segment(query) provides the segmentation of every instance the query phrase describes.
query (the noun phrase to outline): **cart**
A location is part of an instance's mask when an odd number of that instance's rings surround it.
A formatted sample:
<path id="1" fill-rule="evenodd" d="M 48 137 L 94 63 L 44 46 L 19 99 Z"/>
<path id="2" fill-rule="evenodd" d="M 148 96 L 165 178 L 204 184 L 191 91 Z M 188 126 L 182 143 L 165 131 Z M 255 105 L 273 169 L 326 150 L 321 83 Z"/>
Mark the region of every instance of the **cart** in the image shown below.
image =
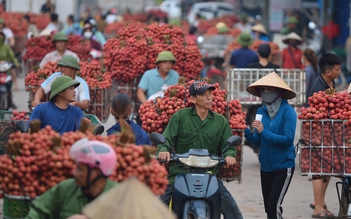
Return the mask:
<path id="1" fill-rule="evenodd" d="M 236 158 L 237 162 L 236 165 L 233 166 L 229 168 L 224 166 L 224 167 L 221 168 L 219 173 L 218 174 L 218 178 L 223 181 L 225 182 L 229 182 L 237 180 L 240 184 L 242 181 L 242 173 L 243 157 L 243 153 L 242 146 L 244 142 L 245 141 L 242 141 L 242 144 L 238 146 L 236 146 L 237 152 Z M 236 129 L 232 129 L 232 134 L 235 136 L 239 136 L 243 139 L 244 133 L 244 131 L 242 130 Z"/>
<path id="2" fill-rule="evenodd" d="M 306 94 L 305 87 L 306 89 L 305 80 L 305 72 L 299 69 L 265 69 L 236 68 L 232 69 L 229 69 L 227 73 L 226 87 L 228 96 L 227 97 L 228 101 L 235 99 L 239 100 L 243 107 L 243 111 L 247 111 L 246 120 L 246 124 L 252 124 L 255 118 L 256 111 L 262 104 L 261 98 L 250 94 L 246 90 L 247 87 L 259 79 L 273 71 L 275 71 L 289 86 L 297 94 L 296 98 L 288 100 L 288 103 L 294 107 L 300 107 L 304 105 L 306 101 L 305 92 Z M 255 153 L 258 153 L 258 149 L 246 141 L 245 144 L 252 147 Z"/>
<path id="3" fill-rule="evenodd" d="M 199 43 L 198 46 L 200 50 L 205 50 L 208 58 L 223 58 L 224 56 L 225 51 L 227 48 L 228 44 L 230 44 L 234 39 L 235 38 L 230 35 L 204 35 L 203 37 L 202 35 L 203 41 L 204 42 Z"/>
<path id="4" fill-rule="evenodd" d="M 288 103 L 294 107 L 300 107 L 304 105 L 306 101 L 305 91 L 306 87 L 305 82 L 305 72 L 299 69 L 265 69 L 236 68 L 228 70 L 227 75 L 226 85 L 228 97 L 228 101 L 235 99 L 239 100 L 243 107 L 243 110 L 247 111 L 247 119 L 246 117 L 247 124 L 251 124 L 253 121 L 256 113 L 256 109 L 262 104 L 261 98 L 250 94 L 246 90 L 247 87 L 259 79 L 273 71 L 275 71 L 289 86 L 297 95 L 295 98 L 288 100 Z"/>
<path id="5" fill-rule="evenodd" d="M 299 174 L 303 176 L 308 176 L 309 180 L 331 177 L 336 177 L 341 178 L 341 182 L 337 182 L 336 185 L 340 207 L 339 212 L 339 218 L 351 218 L 351 158 L 351 125 L 346 125 L 347 120 L 328 120 L 321 120 L 317 121 L 311 120 L 301 120 L 301 132 L 298 146 L 299 162 Z"/>

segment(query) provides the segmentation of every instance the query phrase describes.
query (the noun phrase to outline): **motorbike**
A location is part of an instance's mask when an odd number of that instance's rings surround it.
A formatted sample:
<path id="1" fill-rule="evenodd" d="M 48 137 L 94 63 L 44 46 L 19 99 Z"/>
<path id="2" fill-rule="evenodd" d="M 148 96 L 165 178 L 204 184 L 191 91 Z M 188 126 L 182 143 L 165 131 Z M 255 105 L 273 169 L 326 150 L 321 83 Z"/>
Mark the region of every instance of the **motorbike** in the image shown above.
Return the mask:
<path id="1" fill-rule="evenodd" d="M 5 61 L 0 61 L 0 109 L 3 110 L 7 110 L 11 107 L 12 103 L 11 91 L 12 85 L 12 79 L 11 74 L 8 73 L 11 68 L 12 64 L 9 63 Z"/>
<path id="2" fill-rule="evenodd" d="M 171 149 L 171 157 L 170 162 L 175 163 L 180 163 L 190 170 L 186 173 L 181 173 L 176 176 L 172 196 L 172 211 L 176 214 L 178 219 L 188 219 L 192 218 L 203 219 L 221 219 L 221 197 L 218 179 L 215 175 L 209 173 L 209 169 L 216 168 L 221 168 L 225 163 L 225 158 L 218 156 L 210 155 L 208 149 L 190 149 L 187 153 L 181 154 L 176 154 L 174 148 L 168 145 L 164 136 L 161 134 L 153 132 L 150 136 L 150 140 L 156 144 L 161 144 L 165 145 Z M 243 142 L 239 136 L 231 136 L 227 141 L 227 145 L 224 151 L 229 147 L 239 145 Z"/>

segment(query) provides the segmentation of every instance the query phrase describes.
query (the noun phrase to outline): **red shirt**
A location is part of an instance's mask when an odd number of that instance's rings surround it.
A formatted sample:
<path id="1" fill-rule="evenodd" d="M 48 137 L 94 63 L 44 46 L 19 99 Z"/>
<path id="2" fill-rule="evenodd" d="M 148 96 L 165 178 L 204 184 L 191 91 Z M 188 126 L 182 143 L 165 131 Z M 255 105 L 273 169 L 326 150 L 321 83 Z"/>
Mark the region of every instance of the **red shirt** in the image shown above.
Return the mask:
<path id="1" fill-rule="evenodd" d="M 304 67 L 301 61 L 302 55 L 302 50 L 298 48 L 291 49 L 293 48 L 289 47 L 284 49 L 283 48 L 282 56 L 283 68 L 292 69 L 296 68 L 301 69 L 305 68 Z M 292 58 L 293 56 L 293 60 Z M 290 51 L 292 52 L 289 52 Z"/>

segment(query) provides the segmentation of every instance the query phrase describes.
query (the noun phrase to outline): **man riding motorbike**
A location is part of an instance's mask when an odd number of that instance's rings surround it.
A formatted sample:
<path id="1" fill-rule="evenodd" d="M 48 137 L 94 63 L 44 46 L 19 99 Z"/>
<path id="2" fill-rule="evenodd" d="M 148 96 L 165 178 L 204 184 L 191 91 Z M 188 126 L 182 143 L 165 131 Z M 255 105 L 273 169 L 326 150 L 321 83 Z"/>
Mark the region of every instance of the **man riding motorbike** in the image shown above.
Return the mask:
<path id="1" fill-rule="evenodd" d="M 61 67 L 61 72 L 56 72 L 46 79 L 40 86 L 36 92 L 34 98 L 32 102 L 32 106 L 35 107 L 41 102 L 41 98 L 43 97 L 44 93 L 46 94 L 51 91 L 51 85 L 56 78 L 61 76 L 66 75 L 81 83 L 76 89 L 77 94 L 76 97 L 76 101 L 70 103 L 70 105 L 77 106 L 83 110 L 88 109 L 89 107 L 90 96 L 89 91 L 89 87 L 84 79 L 76 75 L 76 72 L 80 70 L 79 62 L 74 57 L 69 55 L 64 55 L 57 65 Z"/>
<path id="2" fill-rule="evenodd" d="M 73 172 L 74 178 L 63 181 L 50 189 L 34 200 L 26 219 L 51 218 L 88 218 L 82 214 L 82 209 L 85 205 L 93 200 L 98 196 L 118 184 L 108 179 L 108 176 L 112 174 L 115 170 L 117 159 L 116 153 L 112 147 L 105 143 L 100 141 L 89 141 L 86 137 L 76 142 L 70 149 L 70 154 L 76 165 L 76 167 Z"/>
<path id="3" fill-rule="evenodd" d="M 212 92 L 216 88 L 203 81 L 196 81 L 190 86 L 189 91 L 193 107 L 180 110 L 172 116 L 163 134 L 169 144 L 174 147 L 177 153 L 186 153 L 190 149 L 208 149 L 211 155 L 220 156 L 222 151 L 227 165 L 236 165 L 236 148 L 228 148 L 224 151 L 226 147 L 226 141 L 232 134 L 228 121 L 222 116 L 210 110 L 212 103 Z M 222 181 L 218 180 L 221 193 L 221 211 L 225 219 L 233 218 L 238 219 L 242 219 L 243 217 L 233 197 L 225 187 Z M 169 184 L 165 192 L 160 198 L 168 205 L 172 196 L 174 180 L 177 174 L 187 172 L 187 170 L 178 165 L 170 165 L 168 174 Z M 170 155 L 169 148 L 164 145 L 158 145 L 158 157 L 162 160 L 170 161 Z M 216 174 L 220 171 L 214 168 L 213 173 Z"/>
<path id="4" fill-rule="evenodd" d="M 138 86 L 137 95 L 138 100 L 143 104 L 151 96 L 157 92 L 162 91 L 162 87 L 166 87 L 172 85 L 174 85 L 178 83 L 179 74 L 175 71 L 171 69 L 176 61 L 175 57 L 171 52 L 167 51 L 163 51 L 158 54 L 156 61 L 157 68 L 149 70 L 144 73 Z"/>
<path id="5" fill-rule="evenodd" d="M 16 77 L 17 79 L 16 71 L 16 67 L 19 67 L 20 64 L 15 56 L 13 51 L 9 45 L 7 45 L 4 43 L 6 39 L 5 33 L 2 31 L 0 31 L 0 61 L 12 62 L 11 72 L 12 80 L 14 85 L 14 89 L 18 91 L 18 87 Z M 10 89 L 9 93 L 10 92 L 9 96 L 11 99 L 9 101 L 11 108 L 15 109 L 17 108 L 15 104 L 13 103 L 12 98 L 12 93 Z"/>

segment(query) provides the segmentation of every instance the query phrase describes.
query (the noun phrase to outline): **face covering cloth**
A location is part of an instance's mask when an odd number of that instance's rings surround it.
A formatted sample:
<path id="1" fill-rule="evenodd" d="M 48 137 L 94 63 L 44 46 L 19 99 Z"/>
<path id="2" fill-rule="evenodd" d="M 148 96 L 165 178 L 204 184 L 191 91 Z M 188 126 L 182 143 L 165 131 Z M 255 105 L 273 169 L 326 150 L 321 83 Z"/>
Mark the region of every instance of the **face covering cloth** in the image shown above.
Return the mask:
<path id="1" fill-rule="evenodd" d="M 281 103 L 281 96 L 282 92 L 276 89 L 274 90 L 261 90 L 261 97 L 263 101 L 263 104 L 267 107 L 268 113 L 271 119 L 273 119 L 278 111 L 280 107 Z"/>

